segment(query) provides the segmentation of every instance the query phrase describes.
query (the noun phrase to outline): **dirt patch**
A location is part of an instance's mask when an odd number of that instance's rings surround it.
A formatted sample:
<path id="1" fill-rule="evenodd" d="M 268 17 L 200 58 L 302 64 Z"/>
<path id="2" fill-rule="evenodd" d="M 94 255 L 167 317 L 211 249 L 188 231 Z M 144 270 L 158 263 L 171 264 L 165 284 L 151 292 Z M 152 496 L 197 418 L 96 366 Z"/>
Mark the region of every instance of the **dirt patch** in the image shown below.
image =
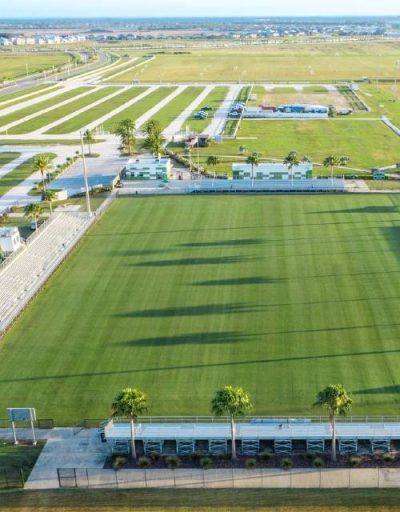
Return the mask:
<path id="1" fill-rule="evenodd" d="M 328 91 L 324 93 L 310 93 L 298 91 L 287 93 L 283 93 L 270 91 L 266 91 L 265 94 L 258 94 L 257 99 L 254 103 L 257 105 L 264 104 L 277 106 L 282 104 L 295 103 L 315 105 L 323 105 L 325 106 L 332 105 L 338 108 L 348 108 L 349 106 L 347 99 L 338 91 Z"/>

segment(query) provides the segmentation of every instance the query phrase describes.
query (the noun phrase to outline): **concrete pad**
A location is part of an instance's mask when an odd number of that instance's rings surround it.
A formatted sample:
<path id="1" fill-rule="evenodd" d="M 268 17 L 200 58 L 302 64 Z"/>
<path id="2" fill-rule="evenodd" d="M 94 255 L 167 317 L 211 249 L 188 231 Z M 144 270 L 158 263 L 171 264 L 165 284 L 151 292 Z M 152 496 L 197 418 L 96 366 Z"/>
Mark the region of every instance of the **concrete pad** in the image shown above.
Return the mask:
<path id="1" fill-rule="evenodd" d="M 117 488 L 118 485 L 117 480 L 117 472 L 111 469 L 87 469 L 88 476 L 89 488 Z"/>
<path id="2" fill-rule="evenodd" d="M 380 468 L 379 471 L 379 488 L 400 488 L 400 470 L 393 468 Z"/>
<path id="3" fill-rule="evenodd" d="M 322 469 L 321 472 L 321 488 L 348 488 L 350 484 L 350 469 Z"/>
<path id="4" fill-rule="evenodd" d="M 262 469 L 262 488 L 290 488 L 291 482 L 291 476 L 290 472 L 279 470 L 281 469 Z"/>
<path id="5" fill-rule="evenodd" d="M 316 488 L 320 487 L 321 475 L 320 470 L 314 469 L 295 469 L 291 471 L 291 488 Z"/>
<path id="6" fill-rule="evenodd" d="M 234 478 L 234 488 L 263 488 L 263 478 L 261 469 L 256 468 L 254 469 L 235 469 L 233 474 Z"/>
<path id="7" fill-rule="evenodd" d="M 116 472 L 116 474 L 119 488 L 145 488 L 146 486 L 147 475 L 147 471 L 143 469 L 122 469 Z"/>
<path id="8" fill-rule="evenodd" d="M 350 470 L 350 488 L 377 488 L 379 481 L 379 468 L 354 468 Z"/>
<path id="9" fill-rule="evenodd" d="M 192 468 L 190 469 L 181 469 L 175 470 L 175 477 L 176 487 L 183 488 L 204 488 L 204 470 L 196 468 Z"/>
<path id="10" fill-rule="evenodd" d="M 204 472 L 204 484 L 205 488 L 233 488 L 233 469 L 209 469 Z"/>
<path id="11" fill-rule="evenodd" d="M 174 475 L 172 470 L 166 469 L 155 469 L 146 471 L 147 483 L 147 487 L 154 488 L 175 487 L 175 480 Z"/>

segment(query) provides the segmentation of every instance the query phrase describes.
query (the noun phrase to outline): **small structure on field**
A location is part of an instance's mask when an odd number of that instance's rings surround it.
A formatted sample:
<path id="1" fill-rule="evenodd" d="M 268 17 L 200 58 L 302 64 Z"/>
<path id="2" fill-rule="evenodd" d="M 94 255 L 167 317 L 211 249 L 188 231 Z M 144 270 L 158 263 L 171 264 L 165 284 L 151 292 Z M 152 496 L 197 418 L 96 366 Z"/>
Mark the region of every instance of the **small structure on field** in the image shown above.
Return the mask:
<path id="1" fill-rule="evenodd" d="M 288 165 L 279 163 L 261 163 L 256 166 L 243 162 L 241 163 L 236 163 L 232 164 L 232 173 L 233 179 L 240 180 L 252 179 L 263 180 L 287 180 L 292 178 L 292 174 Z M 312 177 L 313 164 L 309 162 L 304 162 L 292 168 L 293 179 L 307 179 Z"/>
<path id="2" fill-rule="evenodd" d="M 158 157 L 141 157 L 143 158 L 131 159 L 127 162 L 125 167 L 121 172 L 121 179 L 144 180 L 148 180 L 169 179 L 172 171 L 172 164 L 170 159 L 165 157 L 164 158 Z"/>
<path id="3" fill-rule="evenodd" d="M 0 227 L 0 246 L 4 253 L 9 254 L 14 252 L 19 249 L 22 244 L 19 231 L 17 227 Z"/>

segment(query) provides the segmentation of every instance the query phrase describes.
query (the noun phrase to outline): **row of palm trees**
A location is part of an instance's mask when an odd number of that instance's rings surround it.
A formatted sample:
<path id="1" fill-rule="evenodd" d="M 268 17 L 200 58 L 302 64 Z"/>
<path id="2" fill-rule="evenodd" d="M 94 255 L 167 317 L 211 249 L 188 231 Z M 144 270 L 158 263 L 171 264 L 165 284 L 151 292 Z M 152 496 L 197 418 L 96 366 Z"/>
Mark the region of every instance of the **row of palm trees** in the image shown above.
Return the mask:
<path id="1" fill-rule="evenodd" d="M 145 137 L 143 147 L 145 148 L 153 154 L 158 154 L 162 152 L 165 139 L 162 134 L 162 127 L 159 121 L 155 120 L 151 120 L 144 126 L 144 130 Z M 136 138 L 136 127 L 134 121 L 128 118 L 121 121 L 117 126 L 114 133 L 120 138 L 121 146 L 125 154 L 131 155 L 135 152 Z"/>
<path id="2" fill-rule="evenodd" d="M 254 408 L 249 394 L 241 387 L 226 386 L 216 391 L 211 401 L 210 408 L 213 415 L 217 417 L 228 416 L 230 419 L 232 454 L 232 460 L 237 458 L 236 450 L 235 423 L 236 419 L 244 416 Z M 112 418 L 129 418 L 130 422 L 131 440 L 131 452 L 133 460 L 137 458 L 135 443 L 135 424 L 139 416 L 148 411 L 148 403 L 147 398 L 144 392 L 140 390 L 132 388 L 125 388 L 115 398 L 112 403 Z M 332 460 L 336 462 L 336 420 L 337 416 L 345 416 L 352 406 L 352 399 L 344 387 L 340 384 L 333 384 L 328 386 L 319 392 L 313 405 L 323 408 L 327 411 L 332 430 Z"/>

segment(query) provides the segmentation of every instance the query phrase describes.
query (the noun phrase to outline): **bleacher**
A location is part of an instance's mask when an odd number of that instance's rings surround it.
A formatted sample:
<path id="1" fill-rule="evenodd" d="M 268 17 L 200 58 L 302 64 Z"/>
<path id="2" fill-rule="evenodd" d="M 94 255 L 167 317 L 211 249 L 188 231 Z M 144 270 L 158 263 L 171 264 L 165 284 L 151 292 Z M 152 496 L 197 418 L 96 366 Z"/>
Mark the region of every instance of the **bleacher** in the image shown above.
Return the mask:
<path id="1" fill-rule="evenodd" d="M 9 262 L 0 267 L 0 333 L 4 331 L 30 299 L 42 285 L 50 274 L 58 265 L 69 250 L 82 235 L 90 224 L 91 219 L 87 214 L 71 212 L 56 213 L 29 238 L 24 248 Z"/>

